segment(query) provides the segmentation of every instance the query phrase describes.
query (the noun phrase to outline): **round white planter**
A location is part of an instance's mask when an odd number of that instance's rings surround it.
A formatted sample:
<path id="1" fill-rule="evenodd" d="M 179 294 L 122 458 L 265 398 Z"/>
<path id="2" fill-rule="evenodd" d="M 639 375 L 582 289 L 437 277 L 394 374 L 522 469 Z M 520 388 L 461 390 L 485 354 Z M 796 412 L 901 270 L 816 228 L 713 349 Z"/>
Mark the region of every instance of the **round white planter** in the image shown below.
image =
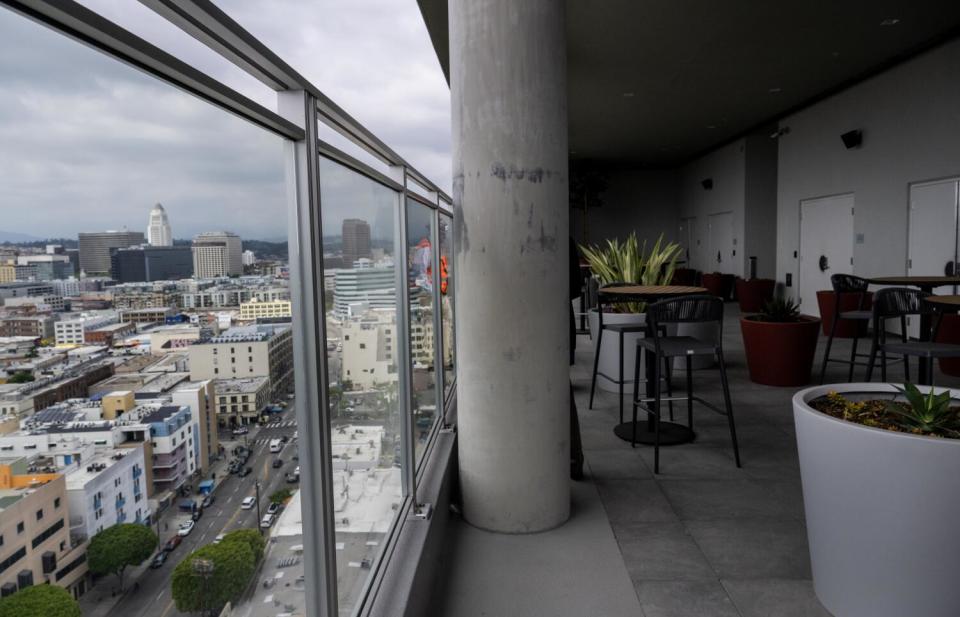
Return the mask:
<path id="1" fill-rule="evenodd" d="M 619 344 L 617 332 L 604 331 L 598 368 L 598 372 L 602 373 L 614 378 L 618 376 L 619 366 L 617 357 Z M 628 383 L 624 385 L 624 393 L 632 393 L 632 383 L 636 352 L 636 341 L 644 337 L 642 333 L 624 335 L 623 358 L 623 370 L 624 378 Z M 646 321 L 646 315 L 633 313 L 604 313 L 604 324 L 619 324 L 644 325 Z M 590 309 L 589 314 L 589 325 L 592 341 L 596 342 L 599 325 L 599 317 L 596 309 Z M 618 386 L 610 381 L 598 376 L 597 381 L 597 388 L 609 392 L 618 393 Z"/>
<path id="2" fill-rule="evenodd" d="M 833 391 L 843 393 L 873 393 L 888 395 L 896 391 L 889 384 L 867 383 L 820 386 L 802 390 L 794 396 L 793 403 L 814 586 L 821 603 L 836 617 L 955 617 L 960 614 L 960 532 L 960 440 L 926 437 L 878 429 L 840 420 L 812 409 L 807 402 Z M 960 391 L 952 390 L 952 396 L 960 399 Z"/>

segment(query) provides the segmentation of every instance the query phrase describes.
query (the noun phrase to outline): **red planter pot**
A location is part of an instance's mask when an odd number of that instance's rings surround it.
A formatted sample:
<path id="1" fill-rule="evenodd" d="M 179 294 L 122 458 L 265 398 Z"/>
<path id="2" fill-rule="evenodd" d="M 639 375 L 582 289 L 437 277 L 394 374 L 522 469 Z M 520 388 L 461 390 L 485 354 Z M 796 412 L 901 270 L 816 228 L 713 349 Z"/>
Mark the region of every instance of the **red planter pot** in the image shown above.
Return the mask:
<path id="1" fill-rule="evenodd" d="M 835 292 L 831 290 L 817 291 L 817 300 L 822 321 L 822 333 L 829 336 L 832 325 L 835 305 Z M 868 321 L 842 320 L 838 322 L 835 337 L 842 338 L 865 337 L 868 333 Z M 840 307 L 841 311 L 857 311 L 860 293 L 843 293 L 841 297 Z M 868 292 L 863 304 L 862 310 L 870 310 L 872 305 L 873 292 Z"/>
<path id="2" fill-rule="evenodd" d="M 724 298 L 723 287 L 723 282 L 722 275 L 718 273 L 703 273 L 701 279 L 701 286 L 707 289 L 709 294 Z"/>
<path id="3" fill-rule="evenodd" d="M 935 340 L 940 342 L 956 344 L 960 344 L 960 315 L 952 314 L 945 314 L 942 318 Z M 951 376 L 960 377 L 960 359 L 940 359 L 939 364 L 941 371 L 946 374 Z"/>
<path id="4" fill-rule="evenodd" d="M 775 281 L 772 279 L 752 279 L 750 280 L 736 279 L 736 294 L 740 309 L 742 313 L 756 313 L 761 311 L 765 303 L 773 299 L 775 288 Z"/>
<path id="5" fill-rule="evenodd" d="M 740 323 L 750 377 L 753 382 L 773 386 L 799 386 L 808 384 L 818 339 L 821 319 L 810 316 L 802 316 L 800 322 L 786 323 L 761 322 L 749 317 L 741 318 Z"/>

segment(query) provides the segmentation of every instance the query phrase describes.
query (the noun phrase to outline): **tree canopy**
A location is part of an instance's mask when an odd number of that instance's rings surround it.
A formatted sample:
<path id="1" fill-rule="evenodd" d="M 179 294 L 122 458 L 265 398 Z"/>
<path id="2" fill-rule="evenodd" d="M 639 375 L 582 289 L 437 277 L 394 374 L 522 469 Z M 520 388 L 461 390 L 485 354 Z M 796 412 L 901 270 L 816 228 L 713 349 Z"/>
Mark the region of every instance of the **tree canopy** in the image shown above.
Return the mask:
<path id="1" fill-rule="evenodd" d="M 47 584 L 41 584 L 28 587 L 0 600 L 0 617 L 81 617 L 82 615 L 79 605 L 69 592 L 60 587 Z"/>
<path id="2" fill-rule="evenodd" d="M 158 537 L 149 527 L 136 523 L 121 523 L 105 529 L 92 538 L 87 551 L 89 569 L 94 575 L 113 574 L 118 576 L 122 589 L 124 569 L 128 566 L 140 564 L 152 555 L 158 544 Z"/>
<path id="3" fill-rule="evenodd" d="M 254 556 L 254 563 L 259 562 L 263 555 L 265 547 L 265 540 L 258 530 L 246 528 L 248 529 L 239 529 L 225 535 L 222 542 L 242 542 L 248 544 Z"/>
<path id="4" fill-rule="evenodd" d="M 172 578 L 172 595 L 178 611 L 185 612 L 217 611 L 228 602 L 234 602 L 240 598 L 246 588 L 255 569 L 254 553 L 249 542 L 236 538 L 231 541 L 225 541 L 204 546 L 191 553 L 175 567 Z M 198 573 L 195 564 L 196 560 L 208 560 L 212 562 L 212 572 L 207 575 Z"/>
<path id="5" fill-rule="evenodd" d="M 281 504 L 291 497 L 292 493 L 291 489 L 284 488 L 278 490 L 271 494 L 269 498 L 272 503 L 276 503 Z"/>
<path id="6" fill-rule="evenodd" d="M 30 372 L 24 371 L 18 371 L 8 378 L 8 383 L 19 384 L 31 382 L 35 380 L 35 378 Z"/>

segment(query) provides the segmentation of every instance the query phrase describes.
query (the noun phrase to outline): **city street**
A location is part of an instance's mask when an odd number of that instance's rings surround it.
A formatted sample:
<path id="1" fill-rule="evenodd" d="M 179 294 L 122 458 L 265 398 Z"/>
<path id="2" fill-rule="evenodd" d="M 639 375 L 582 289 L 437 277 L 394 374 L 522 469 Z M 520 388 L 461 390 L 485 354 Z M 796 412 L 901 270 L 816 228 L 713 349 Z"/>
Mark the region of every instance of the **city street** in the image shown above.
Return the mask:
<path id="1" fill-rule="evenodd" d="M 128 577 L 125 596 L 106 614 L 110 617 L 169 617 L 181 615 L 174 607 L 170 586 L 173 570 L 189 553 L 203 545 L 212 543 L 217 535 L 243 528 L 258 528 L 257 507 L 246 510 L 240 508 L 241 501 L 248 496 L 255 496 L 255 481 L 260 480 L 260 510 L 265 513 L 271 493 L 285 487 L 296 488 L 297 484 L 288 484 L 283 476 L 294 470 L 299 462 L 293 458 L 297 452 L 296 442 L 291 439 L 296 428 L 292 404 L 284 413 L 274 415 L 266 426 L 252 429 L 246 437 L 252 453 L 248 464 L 254 471 L 245 478 L 230 474 L 219 483 L 214 493 L 215 501 L 203 514 L 193 530 L 169 556 L 168 560 L 161 568 L 144 570 L 138 579 Z M 160 526 L 160 545 L 176 534 L 179 523 L 189 519 L 189 514 L 179 512 L 174 504 L 162 514 Z M 113 577 L 103 577 L 91 592 L 94 596 L 107 595 L 114 582 Z M 271 454 L 267 445 L 269 440 L 286 436 L 290 439 L 279 454 Z M 229 456 L 235 446 L 243 444 L 243 437 L 236 441 L 223 443 Z M 284 463 L 281 468 L 272 468 L 272 461 L 279 456 Z M 134 591 L 134 583 L 139 584 L 139 589 Z M 193 495 L 199 503 L 201 496 Z"/>

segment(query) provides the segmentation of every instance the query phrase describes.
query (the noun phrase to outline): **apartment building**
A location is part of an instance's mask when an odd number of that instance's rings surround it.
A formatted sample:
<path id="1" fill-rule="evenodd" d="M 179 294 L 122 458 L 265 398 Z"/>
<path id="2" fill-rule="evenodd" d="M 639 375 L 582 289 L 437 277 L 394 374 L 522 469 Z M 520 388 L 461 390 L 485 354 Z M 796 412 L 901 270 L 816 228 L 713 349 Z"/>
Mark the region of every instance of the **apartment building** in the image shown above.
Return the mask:
<path id="1" fill-rule="evenodd" d="M 232 379 L 250 377 L 267 376 L 270 380 L 271 396 L 276 399 L 289 391 L 293 383 L 293 366 L 292 357 L 293 343 L 291 326 L 282 324 L 276 325 L 259 324 L 232 328 L 217 336 L 193 344 L 189 348 L 190 376 L 192 380 L 215 379 Z"/>

